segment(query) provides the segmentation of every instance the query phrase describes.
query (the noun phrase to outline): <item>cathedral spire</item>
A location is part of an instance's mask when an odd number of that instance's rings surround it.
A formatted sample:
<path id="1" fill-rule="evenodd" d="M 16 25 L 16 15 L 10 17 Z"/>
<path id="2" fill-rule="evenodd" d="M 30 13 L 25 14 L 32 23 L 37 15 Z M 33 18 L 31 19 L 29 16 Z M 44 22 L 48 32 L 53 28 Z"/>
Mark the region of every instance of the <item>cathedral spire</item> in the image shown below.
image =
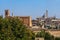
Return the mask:
<path id="1" fill-rule="evenodd" d="M 46 10 L 45 17 L 46 18 L 48 18 L 48 10 Z"/>

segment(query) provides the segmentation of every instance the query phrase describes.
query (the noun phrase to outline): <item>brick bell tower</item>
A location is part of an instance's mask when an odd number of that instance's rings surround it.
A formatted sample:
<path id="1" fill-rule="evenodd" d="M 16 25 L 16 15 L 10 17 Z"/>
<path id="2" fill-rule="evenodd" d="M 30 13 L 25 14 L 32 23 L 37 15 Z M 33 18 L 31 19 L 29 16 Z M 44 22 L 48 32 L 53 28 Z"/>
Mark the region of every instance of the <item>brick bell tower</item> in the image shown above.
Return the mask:
<path id="1" fill-rule="evenodd" d="M 9 10 L 5 10 L 5 17 L 11 16 L 10 15 L 10 11 Z"/>

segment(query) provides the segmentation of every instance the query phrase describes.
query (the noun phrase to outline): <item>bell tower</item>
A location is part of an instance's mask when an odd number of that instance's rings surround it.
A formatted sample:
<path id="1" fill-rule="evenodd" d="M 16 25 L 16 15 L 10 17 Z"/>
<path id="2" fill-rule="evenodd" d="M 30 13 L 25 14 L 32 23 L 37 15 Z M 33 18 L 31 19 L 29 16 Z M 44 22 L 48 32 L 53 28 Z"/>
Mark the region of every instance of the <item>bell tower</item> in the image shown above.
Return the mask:
<path id="1" fill-rule="evenodd" d="M 10 15 L 10 11 L 9 10 L 5 10 L 5 17 L 11 16 Z"/>
<path id="2" fill-rule="evenodd" d="M 46 10 L 45 17 L 46 18 L 48 18 L 48 10 Z"/>

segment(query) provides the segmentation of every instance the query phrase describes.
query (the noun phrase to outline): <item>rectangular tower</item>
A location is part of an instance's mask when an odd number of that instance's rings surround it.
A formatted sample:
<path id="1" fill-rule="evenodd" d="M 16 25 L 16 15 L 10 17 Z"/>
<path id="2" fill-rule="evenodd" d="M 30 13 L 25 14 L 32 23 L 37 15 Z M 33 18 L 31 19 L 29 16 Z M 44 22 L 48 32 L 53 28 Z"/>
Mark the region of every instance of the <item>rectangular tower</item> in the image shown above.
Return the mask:
<path id="1" fill-rule="evenodd" d="M 5 10 L 5 17 L 11 16 L 10 15 L 10 11 L 9 10 Z"/>

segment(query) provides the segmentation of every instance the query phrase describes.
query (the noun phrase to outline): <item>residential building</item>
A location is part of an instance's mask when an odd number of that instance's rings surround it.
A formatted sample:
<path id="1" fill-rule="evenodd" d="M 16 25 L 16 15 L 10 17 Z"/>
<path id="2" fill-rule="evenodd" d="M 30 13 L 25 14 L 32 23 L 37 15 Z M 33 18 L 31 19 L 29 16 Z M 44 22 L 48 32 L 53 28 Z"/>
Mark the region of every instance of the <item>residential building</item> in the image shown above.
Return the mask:
<path id="1" fill-rule="evenodd" d="M 56 16 L 50 17 L 48 17 L 48 10 L 46 10 L 46 13 L 41 17 L 36 18 L 36 20 L 34 21 L 32 21 L 32 25 L 36 24 L 40 24 L 35 26 L 40 26 L 41 28 L 41 25 L 43 30 L 44 28 L 47 29 L 60 29 L 60 19 L 55 17 Z M 36 21 L 37 21 L 37 22 L 36 23 Z"/>

